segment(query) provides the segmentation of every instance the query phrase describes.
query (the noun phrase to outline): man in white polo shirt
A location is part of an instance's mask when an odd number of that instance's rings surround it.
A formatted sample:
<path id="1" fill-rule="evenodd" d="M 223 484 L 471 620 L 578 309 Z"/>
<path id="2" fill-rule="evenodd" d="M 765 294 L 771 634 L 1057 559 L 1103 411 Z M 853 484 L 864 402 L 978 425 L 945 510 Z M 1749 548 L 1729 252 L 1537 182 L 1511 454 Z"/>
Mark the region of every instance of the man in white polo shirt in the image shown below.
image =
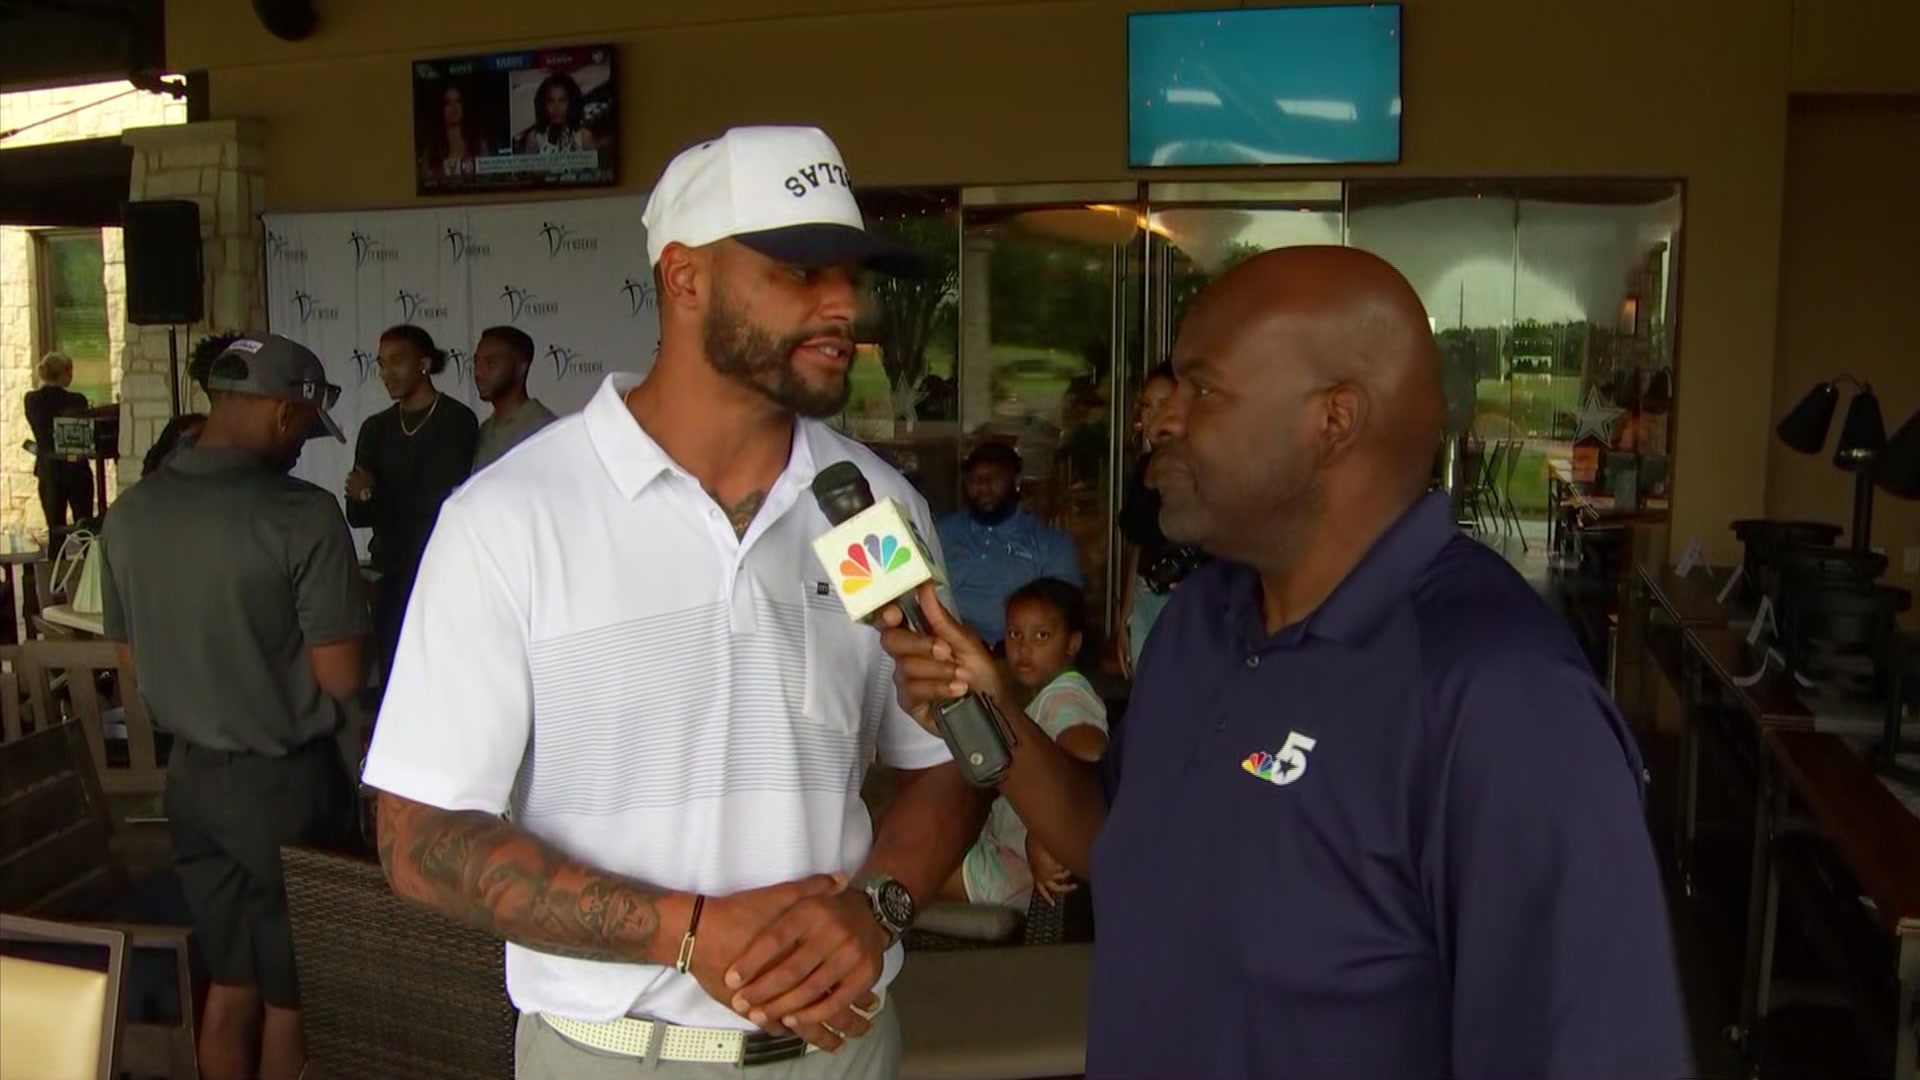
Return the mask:
<path id="1" fill-rule="evenodd" d="M 879 494 L 911 507 L 924 537 L 935 535 L 923 499 L 874 454 L 819 422 L 845 404 L 859 270 L 908 267 L 911 254 L 865 229 L 836 146 L 815 128 L 741 128 L 681 153 L 665 171 L 644 213 L 661 310 L 661 350 L 648 376 L 611 376 L 582 412 L 549 425 L 446 502 L 420 572 L 363 779 L 379 791 L 379 852 L 395 890 L 507 939 L 507 989 L 520 1012 L 516 1075 L 581 1079 L 632 1075 L 639 1058 L 660 1076 L 883 1077 L 895 1074 L 900 1034 L 883 992 L 901 964 L 898 936 L 956 866 L 983 821 L 985 803 L 961 778 L 944 745 L 900 711 L 877 632 L 846 617 L 809 545 L 830 526 L 809 492 L 816 471 L 843 459 L 857 463 Z M 903 771 L 896 795 L 876 829 L 858 794 L 874 758 Z"/>

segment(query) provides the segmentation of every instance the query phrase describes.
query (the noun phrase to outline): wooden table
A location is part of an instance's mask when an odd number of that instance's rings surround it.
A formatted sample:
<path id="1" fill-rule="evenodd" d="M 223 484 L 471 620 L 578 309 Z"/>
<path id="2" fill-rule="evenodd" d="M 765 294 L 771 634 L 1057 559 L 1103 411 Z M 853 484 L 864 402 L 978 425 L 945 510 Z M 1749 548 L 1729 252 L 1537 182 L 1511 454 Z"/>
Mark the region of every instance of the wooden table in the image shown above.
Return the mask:
<path id="1" fill-rule="evenodd" d="M 1549 457 L 1547 463 L 1549 486 L 1549 550 L 1554 551 L 1561 509 L 1571 510 L 1579 522 L 1586 525 L 1648 521 L 1664 521 L 1668 516 L 1670 504 L 1668 498 L 1651 496 L 1642 500 L 1639 506 L 1620 507 L 1613 496 L 1589 493 L 1592 484 L 1575 481 L 1570 459 Z"/>
<path id="2" fill-rule="evenodd" d="M 0 612 L 0 645 L 10 645 L 19 643 L 19 626 L 23 622 L 30 626 L 32 617 L 38 610 L 38 600 L 34 566 L 47 558 L 44 548 L 36 546 L 27 550 L 0 553 L 0 575 L 4 580 L 9 601 L 5 612 Z M 18 596 L 19 612 L 17 617 L 13 605 Z M 15 567 L 23 568 L 21 576 L 16 577 Z"/>
<path id="3" fill-rule="evenodd" d="M 1774 821 L 1781 821 L 1788 797 L 1806 810 L 1819 834 L 1831 844 L 1858 884 L 1895 945 L 1898 987 L 1894 1076 L 1899 1080 L 1920 1078 L 1920 953 L 1920 819 L 1887 789 L 1861 754 L 1835 735 L 1806 731 L 1768 730 L 1762 736 L 1777 776 L 1783 781 Z M 1772 948 L 1779 907 L 1779 860 L 1768 859 L 1761 930 L 1763 950 L 1751 990 L 1757 1001 L 1753 1023 L 1765 1022 L 1772 982 Z"/>
<path id="4" fill-rule="evenodd" d="M 1744 958 L 1740 1019 L 1732 1035 L 1743 1044 L 1757 1023 L 1759 1002 L 1754 992 L 1768 946 L 1761 938 L 1769 854 L 1772 803 L 1761 739 L 1766 732 L 1780 730 L 1811 732 L 1814 715 L 1797 699 L 1791 674 L 1764 649 L 1749 645 L 1745 635 L 1726 627 L 1701 626 L 1686 629 L 1682 669 L 1681 769 L 1675 809 L 1674 857 L 1683 893 L 1694 898 L 1698 887 L 1696 842 L 1699 825 L 1703 717 L 1708 700 L 1718 697 L 1730 702 L 1742 720 L 1725 734 L 1751 749 L 1761 774 L 1755 778 L 1750 824 L 1752 829 L 1747 871 Z"/>
<path id="5" fill-rule="evenodd" d="M 1687 648 L 1685 632 L 1697 628 L 1725 628 L 1734 620 L 1734 610 L 1717 599 L 1733 569 L 1696 566 L 1684 578 L 1663 561 L 1638 560 L 1635 565 L 1622 622 L 1622 650 L 1641 659 L 1632 708 L 1637 714 L 1648 715 L 1654 706 L 1651 685 L 1645 680 L 1648 668 L 1657 669 L 1677 694 L 1682 690 L 1682 658 Z"/>

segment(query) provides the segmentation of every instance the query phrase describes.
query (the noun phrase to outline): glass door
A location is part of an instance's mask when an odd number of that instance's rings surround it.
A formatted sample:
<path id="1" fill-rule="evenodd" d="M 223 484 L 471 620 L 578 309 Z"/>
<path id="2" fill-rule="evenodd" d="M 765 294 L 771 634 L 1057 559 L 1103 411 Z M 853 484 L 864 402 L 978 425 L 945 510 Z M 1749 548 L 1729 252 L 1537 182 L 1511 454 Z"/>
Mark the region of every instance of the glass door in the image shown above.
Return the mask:
<path id="1" fill-rule="evenodd" d="M 1087 588 L 1089 618 L 1101 638 L 1112 624 L 1117 569 L 1112 538 L 1117 488 L 1124 376 L 1138 352 L 1139 292 L 1147 219 L 1138 204 L 1136 184 L 970 189 L 962 192 L 958 380 L 961 456 L 987 440 L 1013 444 L 1022 459 L 1021 505 L 1074 540 Z"/>
<path id="2" fill-rule="evenodd" d="M 1167 359 L 1189 304 L 1207 284 L 1253 255 L 1277 248 L 1306 245 L 1338 245 L 1343 242 L 1341 185 L 1338 181 L 1249 183 L 1169 183 L 1148 185 L 1148 257 L 1152 272 L 1148 283 L 1147 330 L 1150 346 L 1142 357 L 1144 367 L 1128 381 L 1136 383 L 1147 369 Z"/>

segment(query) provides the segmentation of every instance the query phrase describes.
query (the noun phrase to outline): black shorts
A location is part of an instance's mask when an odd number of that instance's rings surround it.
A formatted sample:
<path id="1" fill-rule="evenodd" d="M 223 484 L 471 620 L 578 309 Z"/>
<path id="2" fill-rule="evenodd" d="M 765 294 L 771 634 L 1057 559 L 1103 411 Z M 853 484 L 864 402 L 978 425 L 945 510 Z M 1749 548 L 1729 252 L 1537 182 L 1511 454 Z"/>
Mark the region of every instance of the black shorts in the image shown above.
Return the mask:
<path id="1" fill-rule="evenodd" d="M 323 737 L 280 757 L 208 750 L 177 741 L 171 755 L 164 801 L 172 836 L 176 868 L 192 912 L 195 937 L 215 983 L 259 988 L 266 1002 L 285 1009 L 298 1007 L 298 990 L 280 850 L 287 843 L 337 848 L 350 843 L 357 828 L 353 788 L 335 739 Z"/>

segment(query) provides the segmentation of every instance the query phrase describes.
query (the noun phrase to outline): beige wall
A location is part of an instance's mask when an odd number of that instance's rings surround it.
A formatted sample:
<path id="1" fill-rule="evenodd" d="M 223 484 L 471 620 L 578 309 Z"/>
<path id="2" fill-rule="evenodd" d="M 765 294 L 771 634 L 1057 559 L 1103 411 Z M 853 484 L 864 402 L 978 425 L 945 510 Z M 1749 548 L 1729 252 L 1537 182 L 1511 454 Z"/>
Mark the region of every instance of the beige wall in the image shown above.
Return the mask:
<path id="1" fill-rule="evenodd" d="M 1920 409 L 1920 341 L 1913 332 L 1915 304 L 1920 302 L 1920 202 L 1916 200 L 1914 176 L 1920 175 L 1920 99 L 1901 102 L 1795 103 L 1789 123 L 1777 355 L 1772 386 L 1774 414 L 1783 415 L 1812 385 L 1844 372 L 1873 384 L 1890 433 Z M 1849 523 L 1853 499 L 1852 479 L 1831 466 L 1831 450 L 1846 404 L 1841 403 L 1826 454 L 1801 456 L 1774 440 L 1767 449 L 1767 514 Z M 1886 549 L 1890 559 L 1889 581 L 1920 591 L 1920 574 L 1905 570 L 1907 553 L 1920 560 L 1920 503 L 1901 501 L 1881 492 L 1876 497 L 1871 543 Z"/>
<path id="2" fill-rule="evenodd" d="M 302 44 L 279 42 L 260 30 L 245 0 L 207 0 L 168 7 L 169 64 L 210 70 L 213 114 L 261 118 L 268 127 L 267 198 L 273 210 L 413 204 L 409 60 L 498 48 L 611 40 L 620 44 L 623 188 L 641 190 L 675 149 L 732 123 L 805 120 L 826 126 L 839 140 L 859 181 L 870 184 L 1116 180 L 1133 175 L 1124 167 L 1124 15 L 1127 9 L 1218 6 L 1217 0 L 1083 0 L 950 3 L 943 0 L 579 0 L 561 6 L 482 0 L 459 7 L 347 0 L 326 4 L 318 34 Z M 1788 91 L 1794 86 L 1920 90 L 1920 71 L 1887 41 L 1859 41 L 1904 25 L 1912 0 L 1844 0 L 1864 22 L 1829 17 L 1811 0 L 1407 0 L 1405 24 L 1405 160 L 1399 166 L 1345 174 L 1660 176 L 1686 179 L 1674 536 L 1701 538 L 1723 559 L 1735 550 L 1725 522 L 1762 511 L 1769 426 Z M 1292 179 L 1343 174 L 1287 169 Z M 1796 33 L 1818 47 L 1797 55 Z"/>
<path id="3" fill-rule="evenodd" d="M 19 446 L 28 435 L 19 404 L 21 397 L 38 383 L 32 370 L 49 343 L 42 340 L 37 300 L 37 269 L 31 229 L 0 226 L 0 529 L 20 522 L 32 530 L 44 527 L 30 457 Z M 33 127 L 5 141 L 8 148 L 115 135 L 128 128 L 185 122 L 185 103 L 169 97 L 131 90 L 126 82 L 0 94 L 0 130 L 13 130 L 44 118 L 67 115 Z M 123 247 L 120 228 L 101 229 L 112 393 L 119 395 L 125 346 Z"/>

